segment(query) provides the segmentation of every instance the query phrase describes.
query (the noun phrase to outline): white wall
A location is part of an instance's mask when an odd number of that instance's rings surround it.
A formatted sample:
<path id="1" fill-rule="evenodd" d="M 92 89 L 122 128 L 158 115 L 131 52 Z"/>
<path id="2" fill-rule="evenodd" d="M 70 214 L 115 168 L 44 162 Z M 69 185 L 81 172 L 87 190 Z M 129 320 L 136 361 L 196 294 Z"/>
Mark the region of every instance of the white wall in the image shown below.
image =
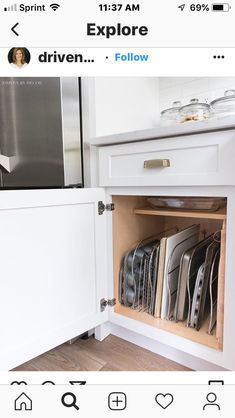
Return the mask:
<path id="1" fill-rule="evenodd" d="M 83 109 L 84 117 L 86 121 L 85 132 L 85 136 L 88 143 L 90 137 L 102 136 L 124 132 L 152 128 L 157 126 L 159 113 L 158 104 L 158 78 L 136 77 L 99 77 L 95 78 L 83 78 L 82 83 L 84 92 Z"/>

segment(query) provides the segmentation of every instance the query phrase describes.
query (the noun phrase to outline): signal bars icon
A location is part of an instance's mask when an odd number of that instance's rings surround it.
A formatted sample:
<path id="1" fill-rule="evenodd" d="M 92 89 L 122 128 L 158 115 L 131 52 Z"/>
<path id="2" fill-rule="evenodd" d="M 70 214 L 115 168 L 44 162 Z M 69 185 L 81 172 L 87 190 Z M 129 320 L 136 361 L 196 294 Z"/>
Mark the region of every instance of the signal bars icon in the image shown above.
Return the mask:
<path id="1" fill-rule="evenodd" d="M 55 11 L 61 6 L 59 4 L 55 3 L 51 4 L 50 3 L 50 7 L 53 8 L 51 9 Z"/>
<path id="2" fill-rule="evenodd" d="M 17 11 L 17 4 L 16 3 L 14 4 L 10 5 L 12 6 L 4 7 L 4 11 Z"/>

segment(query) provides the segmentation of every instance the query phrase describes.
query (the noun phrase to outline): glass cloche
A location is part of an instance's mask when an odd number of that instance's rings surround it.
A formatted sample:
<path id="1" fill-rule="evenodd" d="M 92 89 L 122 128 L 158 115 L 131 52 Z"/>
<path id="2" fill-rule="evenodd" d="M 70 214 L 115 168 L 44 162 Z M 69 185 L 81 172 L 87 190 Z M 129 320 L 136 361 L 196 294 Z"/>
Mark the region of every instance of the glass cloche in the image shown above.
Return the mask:
<path id="1" fill-rule="evenodd" d="M 161 125 L 165 126 L 169 126 L 174 124 L 180 121 L 179 109 L 182 107 L 180 106 L 182 106 L 180 101 L 174 101 L 171 108 L 166 109 L 161 112 Z"/>
<path id="2" fill-rule="evenodd" d="M 210 105 L 206 103 L 200 103 L 198 99 L 194 98 L 193 98 L 188 105 L 182 106 L 179 112 L 180 112 L 180 120 L 183 124 L 183 122 L 194 121 L 198 121 L 208 119 L 210 114 Z"/>
<path id="3" fill-rule="evenodd" d="M 212 111 L 212 115 L 218 117 L 223 117 L 233 115 L 235 115 L 235 90 L 233 89 L 229 89 L 231 90 L 226 90 L 223 97 L 213 100 L 210 105 Z"/>

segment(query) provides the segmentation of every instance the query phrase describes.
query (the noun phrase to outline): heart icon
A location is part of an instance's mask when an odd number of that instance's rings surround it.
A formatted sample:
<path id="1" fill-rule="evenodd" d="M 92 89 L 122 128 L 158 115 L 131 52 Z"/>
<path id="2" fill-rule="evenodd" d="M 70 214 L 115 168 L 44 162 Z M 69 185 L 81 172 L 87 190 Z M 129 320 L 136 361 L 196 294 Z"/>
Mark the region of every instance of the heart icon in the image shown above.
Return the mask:
<path id="1" fill-rule="evenodd" d="M 156 403 L 162 407 L 164 409 L 168 408 L 173 401 L 174 399 L 173 395 L 169 393 L 164 394 L 160 393 L 156 395 L 155 399 Z"/>

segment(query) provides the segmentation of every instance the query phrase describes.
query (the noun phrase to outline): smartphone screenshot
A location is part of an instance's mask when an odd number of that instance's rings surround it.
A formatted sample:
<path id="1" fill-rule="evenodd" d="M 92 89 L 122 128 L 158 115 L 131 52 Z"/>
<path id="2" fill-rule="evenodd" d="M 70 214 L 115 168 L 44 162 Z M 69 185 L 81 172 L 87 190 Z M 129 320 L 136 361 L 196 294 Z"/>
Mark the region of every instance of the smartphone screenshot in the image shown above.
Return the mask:
<path id="1" fill-rule="evenodd" d="M 0 307 L 1 326 L 0 371 L 1 412 L 5 417 L 55 415 L 59 417 L 102 415 L 142 416 L 146 413 L 157 416 L 228 417 L 233 407 L 232 402 L 235 384 L 235 282 L 234 278 L 235 214 L 235 38 L 233 34 L 235 2 L 224 3 L 181 1 L 123 1 L 104 3 L 93 0 L 85 2 L 59 0 L 55 2 L 7 0 L 0 4 Z"/>

